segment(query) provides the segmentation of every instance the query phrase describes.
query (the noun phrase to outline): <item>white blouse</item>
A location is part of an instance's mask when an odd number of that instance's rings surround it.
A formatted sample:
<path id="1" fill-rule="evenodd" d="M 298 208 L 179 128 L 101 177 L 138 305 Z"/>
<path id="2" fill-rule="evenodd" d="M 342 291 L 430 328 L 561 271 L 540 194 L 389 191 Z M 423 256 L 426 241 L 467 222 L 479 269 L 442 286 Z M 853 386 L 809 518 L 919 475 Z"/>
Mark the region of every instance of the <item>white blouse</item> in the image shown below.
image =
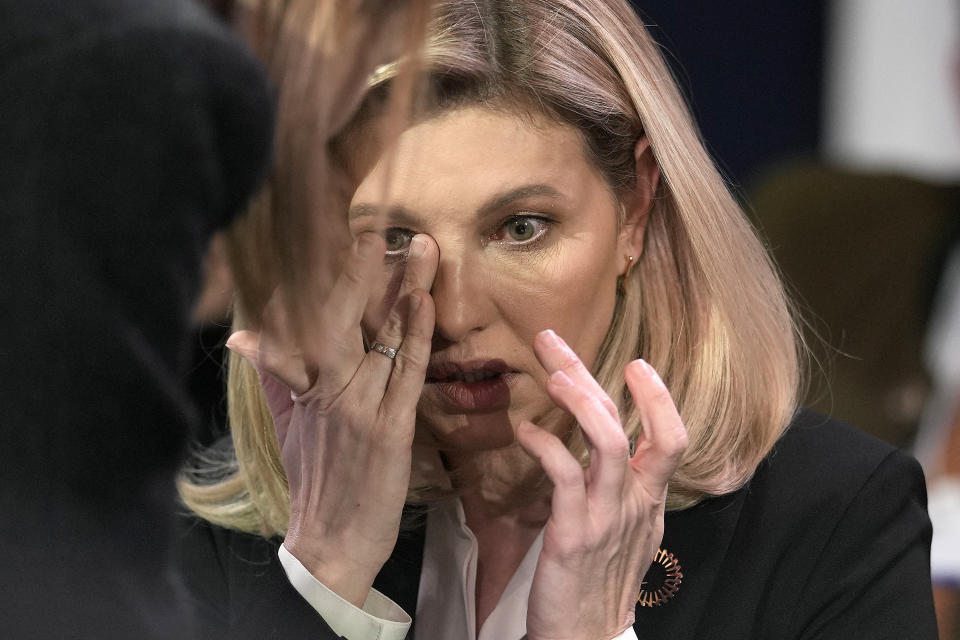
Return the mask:
<path id="1" fill-rule="evenodd" d="M 542 544 L 542 531 L 531 545 L 493 610 L 477 633 L 476 626 L 476 607 L 475 594 L 478 546 L 475 537 L 466 524 L 462 506 L 458 499 L 453 499 L 430 511 L 427 516 L 424 555 L 417 601 L 415 640 L 520 640 L 526 633 L 527 602 Z M 281 546 L 279 553 L 281 563 L 291 584 L 326 621 L 335 633 L 349 640 L 404 640 L 411 623 L 410 616 L 384 595 L 372 588 L 362 608 L 358 608 L 336 595 L 315 578 L 285 547 Z M 631 626 L 611 640 L 638 640 Z"/>

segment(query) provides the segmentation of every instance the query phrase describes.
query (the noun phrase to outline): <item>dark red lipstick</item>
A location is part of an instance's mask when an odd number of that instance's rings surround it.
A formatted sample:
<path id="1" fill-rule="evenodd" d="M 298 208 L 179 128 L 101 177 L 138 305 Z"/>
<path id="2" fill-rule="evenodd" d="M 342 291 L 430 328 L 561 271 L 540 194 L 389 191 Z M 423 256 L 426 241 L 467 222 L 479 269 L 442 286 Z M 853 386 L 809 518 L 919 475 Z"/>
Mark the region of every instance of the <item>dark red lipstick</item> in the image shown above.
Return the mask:
<path id="1" fill-rule="evenodd" d="M 501 360 L 474 359 L 476 360 L 456 362 L 450 361 L 432 363 L 427 370 L 424 392 L 437 394 L 442 401 L 452 410 L 457 412 L 486 411 L 508 408 L 510 401 L 510 382 L 518 373 L 513 371 Z"/>

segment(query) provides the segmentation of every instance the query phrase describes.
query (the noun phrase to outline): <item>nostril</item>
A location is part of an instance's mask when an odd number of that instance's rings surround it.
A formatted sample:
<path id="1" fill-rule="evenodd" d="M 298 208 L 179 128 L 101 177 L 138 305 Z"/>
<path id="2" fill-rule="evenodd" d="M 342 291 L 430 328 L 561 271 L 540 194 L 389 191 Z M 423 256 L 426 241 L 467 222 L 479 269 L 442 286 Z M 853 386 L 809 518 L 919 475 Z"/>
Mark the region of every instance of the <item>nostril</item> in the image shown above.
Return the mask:
<path id="1" fill-rule="evenodd" d="M 454 342 L 443 335 L 439 329 L 435 329 L 434 333 L 432 337 L 431 352 L 435 353 L 436 352 L 442 351 L 452 345 Z"/>

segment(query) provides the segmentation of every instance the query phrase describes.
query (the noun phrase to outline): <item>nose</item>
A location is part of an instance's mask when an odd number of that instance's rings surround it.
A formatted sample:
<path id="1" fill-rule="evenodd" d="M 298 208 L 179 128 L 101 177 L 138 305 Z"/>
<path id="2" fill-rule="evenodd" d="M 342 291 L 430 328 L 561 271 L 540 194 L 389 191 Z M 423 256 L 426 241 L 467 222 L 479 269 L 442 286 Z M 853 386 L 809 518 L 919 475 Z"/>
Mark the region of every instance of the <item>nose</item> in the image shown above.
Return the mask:
<path id="1" fill-rule="evenodd" d="M 446 251 L 441 247 L 438 269 L 431 292 L 435 304 L 436 314 L 434 337 L 434 350 L 439 349 L 448 344 L 463 341 L 472 333 L 482 330 L 489 322 L 490 309 L 493 305 L 488 291 L 484 284 L 483 270 L 462 252 Z"/>

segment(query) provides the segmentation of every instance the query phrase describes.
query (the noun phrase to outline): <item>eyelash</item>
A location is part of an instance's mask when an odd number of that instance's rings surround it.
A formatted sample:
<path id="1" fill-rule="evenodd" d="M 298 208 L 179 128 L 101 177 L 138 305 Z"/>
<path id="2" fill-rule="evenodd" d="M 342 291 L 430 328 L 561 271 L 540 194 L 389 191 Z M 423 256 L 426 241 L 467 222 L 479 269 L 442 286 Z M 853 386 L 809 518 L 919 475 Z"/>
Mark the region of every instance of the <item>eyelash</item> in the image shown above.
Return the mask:
<path id="1" fill-rule="evenodd" d="M 487 237 L 489 241 L 516 249 L 529 248 L 539 243 L 550 229 L 554 221 L 547 217 L 534 215 L 513 215 L 501 221 L 494 232 Z M 533 222 L 540 227 L 531 238 L 524 240 L 512 241 L 504 239 L 507 234 L 505 229 L 509 224 L 521 221 Z M 389 261 L 403 258 L 408 250 L 409 242 L 416 233 L 412 230 L 396 227 L 386 229 L 384 236 L 388 243 L 391 234 L 398 233 L 403 235 L 403 246 L 398 249 L 386 251 L 386 257 Z"/>

